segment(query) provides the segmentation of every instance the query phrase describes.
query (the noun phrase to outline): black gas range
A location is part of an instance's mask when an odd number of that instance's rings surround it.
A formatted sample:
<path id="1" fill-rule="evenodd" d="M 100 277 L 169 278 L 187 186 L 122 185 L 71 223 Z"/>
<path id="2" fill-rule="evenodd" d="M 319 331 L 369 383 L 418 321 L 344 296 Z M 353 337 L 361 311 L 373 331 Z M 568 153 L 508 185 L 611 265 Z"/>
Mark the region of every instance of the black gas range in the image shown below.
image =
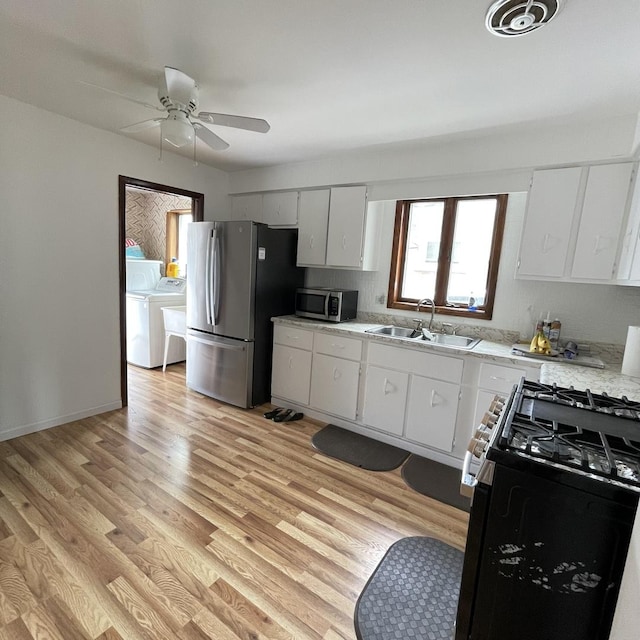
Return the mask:
<path id="1" fill-rule="evenodd" d="M 496 398 L 471 440 L 461 483 L 473 492 L 473 496 L 455 635 L 456 640 L 606 640 L 609 635 L 640 493 L 640 402 L 529 381 L 521 380 L 508 398 Z M 473 460 L 479 462 L 478 472 L 472 474 Z"/>

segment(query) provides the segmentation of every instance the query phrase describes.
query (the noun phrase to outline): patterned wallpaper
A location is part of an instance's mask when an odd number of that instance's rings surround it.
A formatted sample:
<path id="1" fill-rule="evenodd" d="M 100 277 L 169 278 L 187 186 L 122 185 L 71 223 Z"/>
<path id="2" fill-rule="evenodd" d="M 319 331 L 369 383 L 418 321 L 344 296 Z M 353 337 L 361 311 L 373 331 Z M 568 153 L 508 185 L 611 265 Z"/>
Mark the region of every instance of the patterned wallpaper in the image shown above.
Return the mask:
<path id="1" fill-rule="evenodd" d="M 166 225 L 166 212 L 175 209 L 190 209 L 192 205 L 191 198 L 127 187 L 126 192 L 125 213 L 126 237 L 135 240 L 141 247 L 147 259 L 160 260 L 165 261 Z"/>

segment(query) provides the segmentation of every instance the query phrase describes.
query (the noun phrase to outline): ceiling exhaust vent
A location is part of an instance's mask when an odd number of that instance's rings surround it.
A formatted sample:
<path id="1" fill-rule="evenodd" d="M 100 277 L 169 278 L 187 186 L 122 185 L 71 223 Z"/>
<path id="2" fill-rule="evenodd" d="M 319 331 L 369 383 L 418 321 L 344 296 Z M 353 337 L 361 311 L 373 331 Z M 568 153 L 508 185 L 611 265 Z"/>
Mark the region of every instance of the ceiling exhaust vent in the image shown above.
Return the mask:
<path id="1" fill-rule="evenodd" d="M 499 0 L 491 5 L 487 13 L 485 23 L 488 30 L 495 35 L 502 37 L 522 36 L 538 29 L 552 20 L 559 12 L 562 0 Z"/>

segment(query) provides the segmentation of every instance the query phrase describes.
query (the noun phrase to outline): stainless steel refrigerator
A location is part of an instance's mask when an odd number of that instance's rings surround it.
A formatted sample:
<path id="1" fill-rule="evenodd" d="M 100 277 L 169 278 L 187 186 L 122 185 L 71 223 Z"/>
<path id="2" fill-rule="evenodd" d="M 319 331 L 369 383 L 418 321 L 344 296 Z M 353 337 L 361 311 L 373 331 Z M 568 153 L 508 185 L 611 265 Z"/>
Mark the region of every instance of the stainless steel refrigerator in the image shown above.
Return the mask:
<path id="1" fill-rule="evenodd" d="M 240 407 L 248 408 L 270 400 L 270 389 L 273 330 L 270 317 L 294 313 L 295 309 L 295 289 L 303 285 L 304 269 L 296 267 L 297 229 L 275 229 L 250 221 L 230 221 L 226 222 L 197 222 L 188 225 L 187 322 L 187 386 L 203 394 Z"/>

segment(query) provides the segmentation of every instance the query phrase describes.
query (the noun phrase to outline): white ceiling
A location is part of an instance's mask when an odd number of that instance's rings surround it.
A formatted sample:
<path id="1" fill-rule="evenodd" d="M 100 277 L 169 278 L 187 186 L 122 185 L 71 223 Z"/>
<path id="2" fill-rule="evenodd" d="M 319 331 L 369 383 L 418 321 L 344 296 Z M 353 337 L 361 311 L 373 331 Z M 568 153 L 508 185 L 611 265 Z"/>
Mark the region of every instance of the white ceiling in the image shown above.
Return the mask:
<path id="1" fill-rule="evenodd" d="M 198 160 L 227 171 L 316 159 L 368 146 L 468 134 L 499 127 L 540 127 L 540 120 L 593 120 L 640 111 L 640 0 L 566 0 L 560 13 L 547 27 L 518 38 L 498 38 L 488 33 L 483 22 L 491 0 L 133 0 L 2 0 L 0 7 L 0 93 L 109 131 L 155 116 L 153 111 L 83 84 L 88 81 L 155 105 L 158 80 L 164 65 L 176 67 L 196 79 L 200 86 L 200 110 L 267 118 L 273 128 L 266 135 L 216 126 L 210 128 L 232 145 L 224 152 L 214 152 L 199 143 Z M 155 145 L 160 141 L 158 129 L 130 137 Z"/>

